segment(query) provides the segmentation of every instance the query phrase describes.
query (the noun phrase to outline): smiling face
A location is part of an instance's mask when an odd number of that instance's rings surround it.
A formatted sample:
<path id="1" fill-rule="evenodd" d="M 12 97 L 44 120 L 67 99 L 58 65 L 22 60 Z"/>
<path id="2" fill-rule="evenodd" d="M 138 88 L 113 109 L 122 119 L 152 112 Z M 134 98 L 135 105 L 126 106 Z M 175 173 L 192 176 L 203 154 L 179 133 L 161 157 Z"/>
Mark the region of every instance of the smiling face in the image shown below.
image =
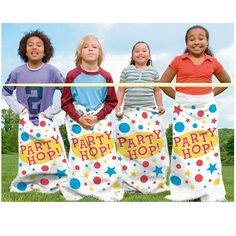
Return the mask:
<path id="1" fill-rule="evenodd" d="M 31 63 L 41 63 L 44 56 L 45 56 L 44 49 L 44 43 L 39 37 L 33 36 L 29 38 L 28 39 L 26 45 L 26 55 L 28 58 L 28 62 Z"/>
<path id="2" fill-rule="evenodd" d="M 186 45 L 189 52 L 191 54 L 198 57 L 203 55 L 208 46 L 208 40 L 206 34 L 206 33 L 203 29 L 199 28 L 194 28 L 188 32 L 187 37 Z"/>
<path id="3" fill-rule="evenodd" d="M 136 66 L 146 66 L 148 61 L 150 58 L 150 52 L 148 46 L 144 43 L 138 43 L 134 48 L 132 56 L 132 58 L 134 61 Z"/>

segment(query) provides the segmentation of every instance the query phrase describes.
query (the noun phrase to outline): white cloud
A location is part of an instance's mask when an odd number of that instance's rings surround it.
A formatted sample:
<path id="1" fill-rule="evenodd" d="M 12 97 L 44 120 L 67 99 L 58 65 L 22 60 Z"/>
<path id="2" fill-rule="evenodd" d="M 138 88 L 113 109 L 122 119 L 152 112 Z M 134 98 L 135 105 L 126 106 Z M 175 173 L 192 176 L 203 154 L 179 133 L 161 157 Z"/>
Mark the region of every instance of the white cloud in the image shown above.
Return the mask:
<path id="1" fill-rule="evenodd" d="M 215 56 L 216 56 L 217 60 L 219 60 L 221 64 L 222 64 L 229 74 L 232 80 L 234 79 L 234 49 L 233 45 L 232 45 L 227 48 L 225 48 L 217 52 Z"/>

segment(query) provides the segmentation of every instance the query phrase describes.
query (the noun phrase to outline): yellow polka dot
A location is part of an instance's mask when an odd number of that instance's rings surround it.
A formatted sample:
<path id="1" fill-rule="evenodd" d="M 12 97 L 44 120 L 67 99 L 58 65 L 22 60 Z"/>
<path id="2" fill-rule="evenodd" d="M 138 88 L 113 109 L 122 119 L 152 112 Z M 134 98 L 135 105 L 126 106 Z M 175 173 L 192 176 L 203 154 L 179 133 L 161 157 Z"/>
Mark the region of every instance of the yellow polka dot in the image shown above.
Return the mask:
<path id="1" fill-rule="evenodd" d="M 113 186 L 114 189 L 120 189 L 121 187 L 120 183 L 114 183 Z"/>
<path id="2" fill-rule="evenodd" d="M 34 175 L 30 177 L 30 180 L 35 180 L 36 178 Z"/>
<path id="3" fill-rule="evenodd" d="M 191 189 L 195 189 L 195 186 L 193 185 L 190 186 Z"/>
<path id="4" fill-rule="evenodd" d="M 220 181 L 220 179 L 218 178 L 214 180 L 214 185 L 219 185 Z"/>
<path id="5" fill-rule="evenodd" d="M 92 186 L 90 187 L 89 188 L 90 191 L 94 191 L 94 189 Z"/>
<path id="6" fill-rule="evenodd" d="M 158 185 L 159 189 L 160 188 L 164 187 L 164 183 L 162 182 L 161 181 Z"/>

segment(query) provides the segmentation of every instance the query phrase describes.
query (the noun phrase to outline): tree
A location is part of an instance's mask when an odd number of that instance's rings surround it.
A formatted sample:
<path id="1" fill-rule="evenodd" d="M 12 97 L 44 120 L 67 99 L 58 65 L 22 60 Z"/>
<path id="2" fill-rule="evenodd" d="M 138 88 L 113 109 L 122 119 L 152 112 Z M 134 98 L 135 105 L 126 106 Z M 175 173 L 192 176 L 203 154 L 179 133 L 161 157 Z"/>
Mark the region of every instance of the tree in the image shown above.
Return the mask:
<path id="1" fill-rule="evenodd" d="M 173 143 L 172 138 L 172 124 L 169 124 L 168 128 L 166 130 L 166 134 L 168 146 L 168 150 L 170 155 L 171 155 L 172 149 L 172 141 Z"/>
<path id="2" fill-rule="evenodd" d="M 1 119 L 2 126 L 1 130 L 2 134 L 2 153 L 6 153 L 17 152 L 18 150 L 18 127 L 19 119 L 18 115 L 11 111 L 13 110 L 9 109 L 3 109 L 2 112 L 1 116 L 2 120 Z"/>

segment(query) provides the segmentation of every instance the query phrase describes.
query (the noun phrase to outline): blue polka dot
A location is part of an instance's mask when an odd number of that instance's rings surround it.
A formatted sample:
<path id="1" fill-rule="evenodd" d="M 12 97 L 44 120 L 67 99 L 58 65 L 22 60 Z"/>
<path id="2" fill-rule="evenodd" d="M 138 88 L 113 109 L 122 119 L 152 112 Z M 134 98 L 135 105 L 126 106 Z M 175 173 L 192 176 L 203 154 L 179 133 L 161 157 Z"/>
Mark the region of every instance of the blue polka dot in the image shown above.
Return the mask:
<path id="1" fill-rule="evenodd" d="M 76 124 L 77 125 L 73 125 L 72 127 L 72 131 L 76 134 L 79 134 L 80 133 L 82 129 L 81 130 L 81 126 Z"/>
<path id="2" fill-rule="evenodd" d="M 143 125 L 139 125 L 138 127 L 141 131 L 143 129 Z"/>
<path id="3" fill-rule="evenodd" d="M 38 138 L 42 135 L 39 133 L 37 133 L 36 136 Z"/>
<path id="4" fill-rule="evenodd" d="M 217 110 L 217 108 L 215 104 L 211 104 L 213 105 L 210 105 L 209 110 L 211 113 L 215 113 Z"/>
<path id="5" fill-rule="evenodd" d="M 137 107 L 136 110 L 139 111 L 140 109 L 140 107 Z"/>
<path id="6" fill-rule="evenodd" d="M 81 185 L 80 181 L 76 178 L 72 178 L 70 181 L 70 184 L 71 188 L 75 189 L 79 189 Z"/>
<path id="7" fill-rule="evenodd" d="M 170 180 L 172 184 L 173 184 L 177 186 L 181 185 L 181 179 L 177 176 L 171 176 Z"/>
<path id="8" fill-rule="evenodd" d="M 185 128 L 184 124 L 181 122 L 177 122 L 174 127 L 177 132 L 182 132 Z"/>
<path id="9" fill-rule="evenodd" d="M 192 109 L 195 109 L 197 107 L 194 105 L 192 105 Z"/>
<path id="10" fill-rule="evenodd" d="M 151 113 L 154 115 L 159 114 L 156 112 L 152 111 Z"/>
<path id="11" fill-rule="evenodd" d="M 29 139 L 29 135 L 25 132 L 24 131 L 21 135 L 21 139 L 24 141 L 27 141 Z"/>
<path id="12" fill-rule="evenodd" d="M 17 185 L 18 190 L 23 191 L 26 189 L 27 185 L 25 182 L 19 182 Z"/>
<path id="13" fill-rule="evenodd" d="M 191 126 L 193 126 L 193 128 L 197 128 L 199 126 L 195 123 Z"/>
<path id="14" fill-rule="evenodd" d="M 128 133 L 130 131 L 130 127 L 129 124 L 125 123 L 121 123 L 119 126 L 119 130 L 124 133 Z"/>

